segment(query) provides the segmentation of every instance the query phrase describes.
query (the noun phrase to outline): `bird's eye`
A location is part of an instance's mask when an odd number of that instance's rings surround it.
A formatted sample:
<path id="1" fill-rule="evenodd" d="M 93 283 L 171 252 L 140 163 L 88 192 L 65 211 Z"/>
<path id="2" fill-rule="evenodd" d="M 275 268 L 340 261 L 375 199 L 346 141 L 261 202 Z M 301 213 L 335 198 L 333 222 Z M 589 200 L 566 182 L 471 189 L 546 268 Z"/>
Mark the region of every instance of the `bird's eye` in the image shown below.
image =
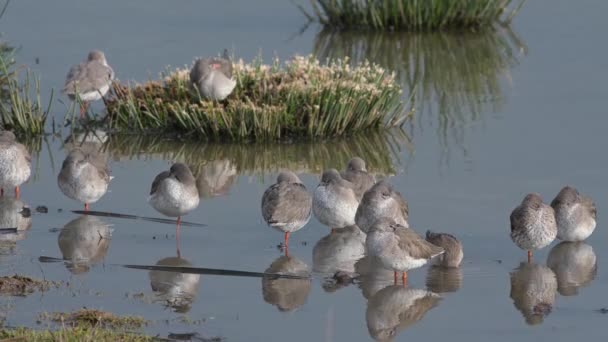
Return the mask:
<path id="1" fill-rule="evenodd" d="M 382 192 L 382 196 L 383 198 L 387 198 L 390 197 L 390 193 L 388 192 Z"/>

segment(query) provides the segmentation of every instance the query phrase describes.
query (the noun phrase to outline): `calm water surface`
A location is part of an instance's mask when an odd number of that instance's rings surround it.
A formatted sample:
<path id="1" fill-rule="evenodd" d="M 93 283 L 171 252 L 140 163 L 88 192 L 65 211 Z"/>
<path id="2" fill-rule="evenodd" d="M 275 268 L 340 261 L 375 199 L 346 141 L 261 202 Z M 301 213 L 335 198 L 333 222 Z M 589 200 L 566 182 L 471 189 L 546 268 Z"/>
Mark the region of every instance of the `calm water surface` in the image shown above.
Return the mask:
<path id="1" fill-rule="evenodd" d="M 400 132 L 303 145 L 218 145 L 172 143 L 157 139 L 111 137 L 104 144 L 114 176 L 109 191 L 92 209 L 156 217 L 160 216 L 145 202 L 153 177 L 176 160 L 186 161 L 194 168 L 203 198 L 198 209 L 186 217 L 188 221 L 208 224 L 207 228 L 182 228 L 181 259 L 177 261 L 173 226 L 136 220 L 82 218 L 70 212 L 82 206 L 61 195 L 55 180 L 69 144 L 68 133 L 42 141 L 35 156 L 35 177 L 22 188 L 22 200 L 29 206 L 47 205 L 50 213 L 33 215 L 31 228 L 14 243 L 4 242 L 0 250 L 0 272 L 25 274 L 68 282 L 69 286 L 24 298 L 0 297 L 0 321 L 9 326 L 36 326 L 37 313 L 86 307 L 142 316 L 153 322 L 144 330 L 153 334 L 196 332 L 205 337 L 220 336 L 232 341 L 284 340 L 303 341 L 362 341 L 394 335 L 394 340 L 469 340 L 534 341 L 540 338 L 566 342 L 580 337 L 595 340 L 605 336 L 605 316 L 596 311 L 606 305 L 608 234 L 601 219 L 608 210 L 605 146 L 608 53 L 603 38 L 608 26 L 603 15 L 608 8 L 605 2 L 586 0 L 574 5 L 568 1 L 528 1 L 511 29 L 482 34 L 374 35 L 327 33 L 313 26 L 300 35 L 296 34 L 306 21 L 288 1 L 47 1 L 14 0 L 0 23 L 4 39 L 19 47 L 18 62 L 31 66 L 40 74 L 45 93 L 61 87 L 69 65 L 83 59 L 90 48 L 102 48 L 122 81 L 154 78 L 167 65 L 179 66 L 190 63 L 195 56 L 214 55 L 226 46 L 247 60 L 261 53 L 267 58 L 313 53 L 322 58 L 348 55 L 356 60 L 369 58 L 395 71 L 407 91 L 416 83 L 417 117 Z M 325 273 L 339 267 L 357 272 L 370 266 L 338 254 L 327 228 L 314 220 L 293 236 L 288 261 L 276 247 L 283 237 L 263 224 L 259 206 L 263 192 L 282 168 L 296 170 L 310 190 L 314 189 L 324 168 L 341 167 L 354 154 L 368 159 L 371 171 L 389 178 L 410 202 L 411 224 L 419 233 L 429 229 L 455 233 L 464 243 L 465 257 L 461 270 L 445 275 L 425 267 L 411 272 L 409 288 L 393 287 L 384 273 L 375 274 L 359 284 L 342 287 L 327 283 Z M 595 197 L 600 219 L 597 230 L 584 245 L 568 246 L 554 244 L 535 254 L 535 265 L 519 267 L 526 255 L 509 240 L 509 213 L 527 192 L 540 192 L 548 202 L 567 183 Z M 312 282 L 287 280 L 272 283 L 256 278 L 206 276 L 175 276 L 121 268 L 115 264 L 154 264 L 162 260 L 167 263 L 256 271 L 289 269 L 314 271 Z M 60 258 L 86 252 L 94 262 L 76 267 L 59 263 L 38 263 L 40 255 Z M 528 283 L 545 288 L 542 299 L 553 307 L 540 306 L 524 294 Z M 98 242 L 90 236 L 91 227 L 112 235 L 110 240 Z M 178 299 L 165 284 L 178 281 L 185 294 Z M 395 303 L 413 308 L 399 318 L 390 309 Z M 66 108 L 56 100 L 53 115 L 61 121 Z M 573 267 L 573 255 L 588 257 Z M 568 279 L 582 283 L 580 288 L 567 286 Z M 357 251 L 356 238 L 348 245 Z M 591 264 L 595 254 L 598 270 Z"/>

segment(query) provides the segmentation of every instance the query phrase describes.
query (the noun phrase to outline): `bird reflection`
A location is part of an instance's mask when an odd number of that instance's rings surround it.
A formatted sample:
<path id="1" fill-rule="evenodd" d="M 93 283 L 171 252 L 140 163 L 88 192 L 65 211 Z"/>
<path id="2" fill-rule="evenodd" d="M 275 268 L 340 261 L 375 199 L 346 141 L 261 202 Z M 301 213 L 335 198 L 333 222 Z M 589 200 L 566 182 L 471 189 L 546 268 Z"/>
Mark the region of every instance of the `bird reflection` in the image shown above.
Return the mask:
<path id="1" fill-rule="evenodd" d="M 369 299 L 382 289 L 388 286 L 394 284 L 394 272 L 384 268 L 380 260 L 375 257 L 370 256 L 366 256 L 355 263 L 355 270 L 359 277 L 359 285 L 362 291 L 364 298 Z"/>
<path id="2" fill-rule="evenodd" d="M 83 215 L 66 224 L 61 231 L 58 237 L 58 244 L 64 260 L 68 260 L 71 262 L 66 264 L 69 271 L 75 274 L 88 272 L 91 266 L 103 260 L 107 253 L 110 243 L 112 231 L 111 225 L 94 216 Z"/>
<path id="3" fill-rule="evenodd" d="M 339 270 L 348 273 L 355 273 L 355 262 L 363 257 L 365 253 L 365 240 L 366 236 L 355 224 L 341 229 L 336 229 L 332 232 L 319 240 L 313 248 L 313 271 L 327 275 L 332 275 Z"/>
<path id="4" fill-rule="evenodd" d="M 223 159 L 221 160 L 213 160 L 202 166 L 195 175 L 196 179 L 196 184 L 201 198 L 206 198 L 226 195 L 231 187 L 234 183 L 237 177 L 237 170 L 235 165 L 228 159 Z"/>
<path id="5" fill-rule="evenodd" d="M 555 272 L 557 279 L 559 293 L 564 296 L 569 296 L 578 294 L 578 288 L 589 285 L 596 275 L 597 271 L 597 259 L 592 247 L 584 242 L 562 242 L 551 249 L 547 261 L 547 266 Z"/>
<path id="6" fill-rule="evenodd" d="M 303 305 L 306 301 L 311 289 L 311 283 L 310 279 L 280 279 L 262 278 L 262 287 L 263 297 L 266 302 L 277 307 L 281 312 L 292 311 Z M 309 266 L 302 261 L 290 255 L 291 256 L 281 256 L 273 262 L 265 272 L 268 273 L 291 274 L 303 276 L 309 276 L 310 272 Z"/>
<path id="7" fill-rule="evenodd" d="M 181 313 L 187 313 L 190 309 L 196 297 L 200 280 L 200 275 L 196 274 L 189 274 L 176 272 L 160 271 L 149 271 L 150 284 L 152 289 L 156 294 L 158 299 L 170 307 L 176 312 Z M 160 260 L 155 265 L 160 266 L 191 267 L 192 265 L 189 261 L 180 257 L 168 257 Z"/>
<path id="8" fill-rule="evenodd" d="M 29 208 L 25 203 L 18 199 L 11 197 L 3 196 L 5 197 L 0 197 L 0 228 L 17 228 L 17 233 L 0 233 L 0 242 L 14 242 L 22 240 L 26 237 L 26 231 L 31 228 L 32 224 L 31 212 Z"/>
<path id="9" fill-rule="evenodd" d="M 438 266 L 433 266 L 428 268 L 426 283 L 428 290 L 438 293 L 456 292 L 461 288 L 463 279 L 462 269 L 453 267 L 449 268 Z"/>
<path id="10" fill-rule="evenodd" d="M 511 284 L 510 298 L 513 300 L 515 306 L 523 315 L 527 324 L 532 325 L 541 324 L 546 316 L 550 314 L 555 300 L 557 289 L 557 280 L 553 271 L 548 267 L 539 264 L 522 262 L 518 268 L 511 272 L 510 276 Z"/>
<path id="11" fill-rule="evenodd" d="M 366 320 L 369 334 L 374 339 L 378 341 L 390 341 L 396 336 L 398 332 L 414 324 L 422 318 L 431 309 L 438 305 L 441 296 L 432 292 L 420 289 L 405 288 L 401 285 L 389 285 L 376 293 L 369 299 L 366 312 Z"/>

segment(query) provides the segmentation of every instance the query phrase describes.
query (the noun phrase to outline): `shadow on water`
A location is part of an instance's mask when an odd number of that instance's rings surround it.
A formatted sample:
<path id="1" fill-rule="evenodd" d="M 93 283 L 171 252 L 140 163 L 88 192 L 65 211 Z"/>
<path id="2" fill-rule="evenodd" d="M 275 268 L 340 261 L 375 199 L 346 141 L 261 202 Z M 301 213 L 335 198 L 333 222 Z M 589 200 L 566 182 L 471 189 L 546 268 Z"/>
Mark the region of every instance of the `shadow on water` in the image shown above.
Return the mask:
<path id="1" fill-rule="evenodd" d="M 512 271 L 510 275 L 510 281 L 511 285 L 510 296 L 517 310 L 520 311 L 528 325 L 537 325 L 542 324 L 544 320 L 552 311 L 556 296 L 558 286 L 555 273 L 547 266 L 540 264 L 522 262 L 519 267 Z"/>
<path id="2" fill-rule="evenodd" d="M 520 57 L 527 53 L 527 46 L 509 27 L 496 27 L 480 31 L 413 33 L 396 32 L 392 33 L 377 33 L 321 30 L 316 36 L 314 43 L 314 53 L 321 60 L 348 57 L 355 63 L 366 60 L 376 63 L 395 72 L 398 80 L 404 88 L 404 97 L 414 92 L 413 103 L 418 112 L 418 123 L 425 121 L 436 128 L 441 145 L 449 152 L 448 147 L 453 143 L 466 150 L 464 143 L 466 133 L 465 126 L 483 119 L 483 113 L 500 111 L 505 101 L 505 97 L 502 80 L 510 81 L 510 70 L 519 64 Z"/>

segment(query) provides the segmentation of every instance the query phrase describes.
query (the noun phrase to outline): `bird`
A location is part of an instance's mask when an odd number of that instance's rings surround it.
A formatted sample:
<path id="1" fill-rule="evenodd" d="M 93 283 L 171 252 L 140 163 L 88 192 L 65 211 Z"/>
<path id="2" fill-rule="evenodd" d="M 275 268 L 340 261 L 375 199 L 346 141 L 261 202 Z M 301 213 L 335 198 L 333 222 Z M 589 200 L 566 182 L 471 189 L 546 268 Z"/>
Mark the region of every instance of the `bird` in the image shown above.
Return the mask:
<path id="1" fill-rule="evenodd" d="M 176 228 L 176 240 L 178 244 L 178 257 L 180 257 L 179 248 L 179 230 L 182 216 L 197 208 L 199 203 L 199 194 L 196 185 L 195 179 L 188 166 L 182 163 L 174 163 L 168 171 L 164 171 L 157 175 L 152 183 L 148 201 L 152 206 L 156 210 L 164 215 L 171 217 L 177 217 Z"/>
<path id="2" fill-rule="evenodd" d="M 396 223 L 405 227 L 409 227 L 408 218 L 409 211 L 407 202 L 402 196 L 400 192 L 394 190 L 391 184 L 384 180 L 377 183 L 365 193 L 357 210 L 355 220 L 358 227 L 364 232 L 368 232 L 371 226 L 380 218 L 392 218 Z"/>
<path id="3" fill-rule="evenodd" d="M 0 131 L 0 196 L 4 196 L 4 190 L 10 188 L 14 188 L 16 200 L 20 198 L 20 186 L 30 178 L 31 172 L 31 156 L 26 147 L 22 144 L 16 141 L 16 136 L 10 131 Z"/>
<path id="4" fill-rule="evenodd" d="M 521 249 L 527 250 L 528 256 L 528 262 L 531 262 L 533 250 L 540 249 L 550 244 L 556 238 L 557 232 L 557 227 L 553 208 L 543 202 L 542 197 L 537 193 L 531 193 L 526 195 L 520 205 L 513 210 L 510 216 L 511 230 L 510 236 L 514 243 Z"/>
<path id="5" fill-rule="evenodd" d="M 88 212 L 90 204 L 96 202 L 107 192 L 110 181 L 114 177 L 110 176 L 110 171 L 105 158 L 91 151 L 86 153 L 79 148 L 74 148 L 68 155 L 64 161 L 60 172 L 57 179 L 59 188 L 68 198 L 79 201 L 84 203 L 84 209 Z"/>
<path id="6" fill-rule="evenodd" d="M 297 175 L 289 171 L 283 171 L 278 176 L 275 184 L 271 185 L 263 194 L 261 205 L 262 216 L 268 225 L 284 233 L 285 252 L 288 253 L 288 244 L 290 234 L 299 230 L 309 222 L 311 216 L 312 206 L 312 197 Z"/>
<path id="7" fill-rule="evenodd" d="M 461 242 L 453 235 L 445 233 L 435 233 L 427 229 L 426 236 L 426 241 L 443 248 L 445 253 L 435 259 L 435 265 L 451 268 L 452 267 L 459 267 L 460 264 L 463 258 L 463 250 Z"/>
<path id="8" fill-rule="evenodd" d="M 397 272 L 401 272 L 404 285 L 406 284 L 407 274 L 407 270 L 418 268 L 425 264 L 431 259 L 444 253 L 444 249 L 426 241 L 413 230 L 397 223 L 391 218 L 381 218 L 374 223 L 368 232 L 366 240 L 366 250 L 369 256 L 378 258 L 384 267 L 390 270 L 394 271 L 394 281 L 397 282 Z"/>
<path id="9" fill-rule="evenodd" d="M 354 157 L 349 161 L 345 170 L 341 174 L 342 178 L 349 181 L 353 183 L 356 195 L 360 201 L 363 196 L 363 194 L 375 184 L 375 178 L 367 172 L 366 165 L 365 161 L 359 157 Z"/>
<path id="10" fill-rule="evenodd" d="M 510 296 L 515 306 L 522 314 L 529 325 L 536 325 L 542 323 L 545 317 L 551 313 L 555 299 L 558 286 L 557 280 L 555 274 L 549 267 L 539 264 L 522 262 L 519 267 L 510 273 L 510 281 L 511 287 L 510 292 Z"/>
<path id="11" fill-rule="evenodd" d="M 336 169 L 328 169 L 322 175 L 321 182 L 314 191 L 313 200 L 313 212 L 316 218 L 323 224 L 333 229 L 341 228 L 355 224 L 355 216 L 359 202 L 354 191 L 353 184 L 342 178 Z"/>
<path id="12" fill-rule="evenodd" d="M 588 238 L 593 232 L 596 226 L 597 211 L 595 204 L 591 198 L 581 194 L 574 187 L 568 186 L 564 186 L 556 196 L 551 203 L 551 206 L 555 212 L 555 216 L 557 227 L 557 238 L 564 241 L 582 241 Z"/>
<path id="13" fill-rule="evenodd" d="M 67 75 L 64 87 L 62 91 L 65 94 L 73 101 L 79 98 L 82 102 L 80 109 L 80 116 L 83 117 L 87 110 L 89 102 L 102 99 L 107 93 L 110 88 L 115 75 L 113 70 L 107 62 L 105 55 L 101 50 L 93 50 L 88 53 L 87 60 L 71 67 Z"/>
<path id="14" fill-rule="evenodd" d="M 230 95 L 236 86 L 236 81 L 232 78 L 233 74 L 233 67 L 226 48 L 222 57 L 208 58 L 203 58 L 196 60 L 190 71 L 190 82 L 194 85 L 201 96 L 209 100 L 221 101 Z"/>

